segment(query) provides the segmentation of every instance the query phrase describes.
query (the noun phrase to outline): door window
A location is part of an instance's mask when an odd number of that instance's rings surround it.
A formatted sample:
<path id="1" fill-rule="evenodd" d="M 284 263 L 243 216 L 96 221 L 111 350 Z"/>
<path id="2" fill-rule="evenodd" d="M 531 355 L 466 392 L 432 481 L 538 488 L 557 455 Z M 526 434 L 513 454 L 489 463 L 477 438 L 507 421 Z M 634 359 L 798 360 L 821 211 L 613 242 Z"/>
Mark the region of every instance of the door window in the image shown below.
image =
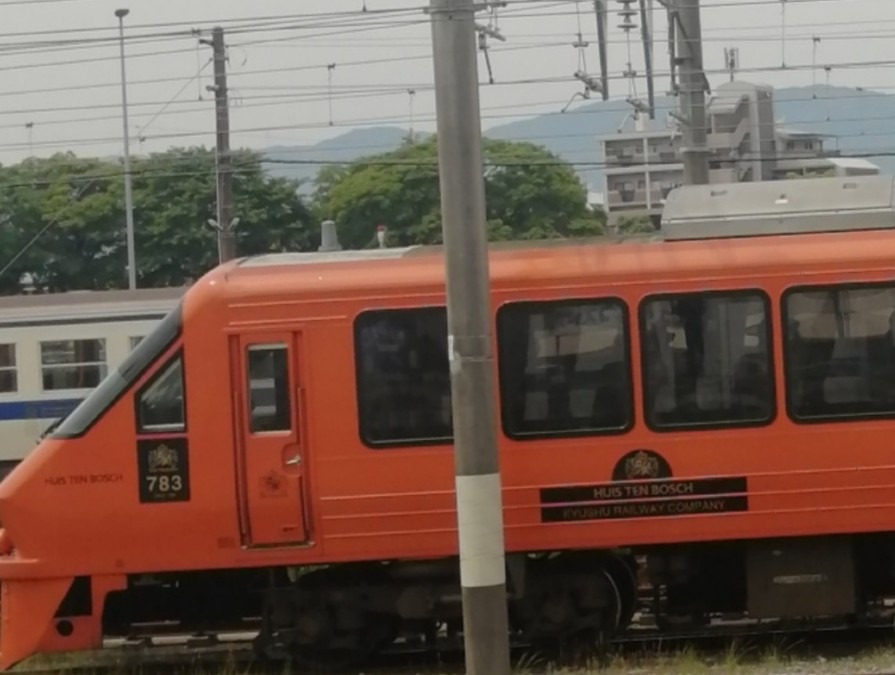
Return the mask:
<path id="1" fill-rule="evenodd" d="M 249 347 L 247 356 L 250 429 L 252 433 L 291 431 L 291 405 L 290 400 L 287 347 L 283 344 L 257 345 Z"/>

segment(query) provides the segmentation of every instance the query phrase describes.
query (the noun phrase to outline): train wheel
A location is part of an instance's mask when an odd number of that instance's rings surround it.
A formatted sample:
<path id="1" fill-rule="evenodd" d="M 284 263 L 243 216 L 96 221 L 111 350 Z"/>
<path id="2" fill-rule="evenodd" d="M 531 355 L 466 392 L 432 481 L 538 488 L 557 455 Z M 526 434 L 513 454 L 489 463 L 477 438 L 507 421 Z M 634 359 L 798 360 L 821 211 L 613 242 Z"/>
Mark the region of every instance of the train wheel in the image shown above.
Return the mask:
<path id="1" fill-rule="evenodd" d="M 626 609 L 624 599 L 614 574 L 594 556 L 572 556 L 549 562 L 539 575 L 536 571 L 527 612 L 529 618 L 526 632 L 535 643 L 546 648 L 594 648 L 609 635 L 616 633 L 623 624 Z"/>
<path id="2" fill-rule="evenodd" d="M 292 592 L 284 591 L 271 609 L 270 621 L 274 625 L 272 642 L 304 671 L 317 672 L 333 672 L 363 665 L 395 639 L 398 627 L 396 618 L 371 611 L 366 602 L 366 589 L 380 581 L 376 576 L 358 575 L 351 571 L 330 568 L 313 572 L 299 578 L 292 588 Z"/>
<path id="3" fill-rule="evenodd" d="M 354 625 L 346 626 L 344 607 L 322 606 L 304 612 L 298 622 L 297 639 L 289 646 L 289 654 L 301 670 L 306 669 L 311 672 L 326 672 L 339 671 L 363 665 L 394 640 L 395 634 L 387 617 L 378 617 L 371 614 L 348 611 L 354 615 L 348 621 Z"/>
<path id="4" fill-rule="evenodd" d="M 619 597 L 621 612 L 616 630 L 625 630 L 631 623 L 637 608 L 638 592 L 638 582 L 635 564 L 613 554 L 601 555 L 600 563 L 604 570 L 611 575 Z"/>

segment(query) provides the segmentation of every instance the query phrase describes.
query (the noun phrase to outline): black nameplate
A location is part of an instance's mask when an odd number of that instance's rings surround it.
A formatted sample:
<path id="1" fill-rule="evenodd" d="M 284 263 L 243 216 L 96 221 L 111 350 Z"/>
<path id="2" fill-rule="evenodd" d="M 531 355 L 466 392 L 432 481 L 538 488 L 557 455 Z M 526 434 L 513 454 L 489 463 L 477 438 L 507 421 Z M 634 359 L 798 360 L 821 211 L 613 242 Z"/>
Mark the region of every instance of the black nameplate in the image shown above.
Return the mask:
<path id="1" fill-rule="evenodd" d="M 745 478 L 737 477 L 688 480 L 668 480 L 606 483 L 587 486 L 576 486 L 545 488 L 541 490 L 541 502 L 545 504 L 642 499 L 674 498 L 745 493 L 747 489 L 747 482 Z"/>
<path id="2" fill-rule="evenodd" d="M 612 482 L 544 488 L 540 492 L 542 522 L 563 522 L 666 517 L 748 511 L 748 480 L 744 477 L 725 477 L 694 479 L 674 478 L 671 465 L 663 456 L 651 449 L 636 449 L 627 453 L 616 462 L 612 474 Z"/>
<path id="3" fill-rule="evenodd" d="M 138 441 L 138 466 L 140 483 L 139 494 L 141 503 L 164 503 L 189 501 L 190 495 L 188 449 L 187 438 L 165 438 L 159 439 Z"/>
<path id="4" fill-rule="evenodd" d="M 680 499 L 649 502 L 631 502 L 542 507 L 541 512 L 543 522 L 564 522 L 669 517 L 679 517 L 688 515 L 730 513 L 748 511 L 748 499 L 746 495 L 728 497 L 711 497 Z"/>

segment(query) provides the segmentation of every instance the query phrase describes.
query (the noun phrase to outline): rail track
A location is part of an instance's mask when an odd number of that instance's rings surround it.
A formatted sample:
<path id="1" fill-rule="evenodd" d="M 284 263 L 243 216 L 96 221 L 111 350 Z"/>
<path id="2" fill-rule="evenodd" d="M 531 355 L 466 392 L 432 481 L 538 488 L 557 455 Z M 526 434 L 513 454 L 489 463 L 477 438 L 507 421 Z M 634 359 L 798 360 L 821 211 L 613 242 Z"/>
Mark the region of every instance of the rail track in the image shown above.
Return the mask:
<path id="1" fill-rule="evenodd" d="M 132 640 L 109 640 L 101 650 L 68 655 L 36 657 L 14 668 L 11 672 L 27 675 L 47 675 L 54 673 L 101 675 L 137 671 L 142 675 L 169 675 L 226 672 L 283 673 L 283 664 L 278 661 L 260 661 L 251 646 L 254 633 L 223 633 L 212 637 L 179 635 L 171 633 Z M 831 624 L 798 628 L 770 627 L 758 625 L 736 626 L 699 633 L 692 632 L 664 633 L 646 629 L 636 630 L 625 636 L 608 640 L 588 656 L 591 663 L 600 661 L 601 657 L 672 654 L 687 646 L 706 654 L 721 654 L 735 644 L 742 653 L 757 652 L 772 646 L 790 655 L 822 655 L 829 658 L 845 657 L 883 646 L 895 646 L 895 628 L 894 624 L 856 627 Z M 434 650 L 420 643 L 398 643 L 363 668 L 364 674 L 387 673 L 391 675 L 426 672 L 446 674 L 463 672 L 462 643 L 445 641 Z M 515 662 L 553 662 L 575 665 L 576 657 L 555 653 L 536 654 L 529 645 L 516 643 L 512 645 Z"/>

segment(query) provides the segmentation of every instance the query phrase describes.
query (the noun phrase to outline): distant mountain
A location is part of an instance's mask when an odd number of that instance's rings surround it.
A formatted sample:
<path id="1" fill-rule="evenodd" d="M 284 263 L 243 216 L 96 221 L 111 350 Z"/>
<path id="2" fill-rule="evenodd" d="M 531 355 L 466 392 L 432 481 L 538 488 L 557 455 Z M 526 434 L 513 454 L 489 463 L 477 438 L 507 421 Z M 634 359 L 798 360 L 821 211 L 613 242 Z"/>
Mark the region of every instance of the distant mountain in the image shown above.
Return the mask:
<path id="1" fill-rule="evenodd" d="M 395 127 L 373 127 L 375 128 L 357 129 L 310 146 L 274 146 L 264 149 L 262 153 L 269 162 L 264 166 L 271 175 L 306 181 L 305 190 L 313 189 L 312 183 L 320 168 L 320 164 L 300 164 L 307 160 L 320 160 L 330 162 L 350 162 L 364 156 L 389 152 L 399 147 L 410 131 Z M 295 163 L 277 163 L 282 161 Z"/>
<path id="2" fill-rule="evenodd" d="M 883 154 L 867 158 L 880 166 L 882 173 L 895 173 L 895 156 L 895 95 L 869 90 L 819 86 L 783 88 L 774 91 L 775 117 L 786 127 L 835 136 L 825 143 L 828 150 L 838 149 L 844 154 Z M 625 103 L 618 101 L 597 101 L 580 107 L 567 114 L 547 114 L 486 129 L 485 135 L 493 139 L 527 141 L 541 145 L 570 162 L 600 162 L 599 137 L 616 133 L 632 109 Z M 277 164 L 275 160 L 318 160 L 350 162 L 364 156 L 388 152 L 398 147 L 410 132 L 400 127 L 375 127 L 355 130 L 311 146 L 274 146 L 261 151 L 272 161 L 265 166 L 271 174 L 304 180 L 306 192 L 313 189 L 313 180 L 320 167 L 313 164 Z M 598 191 L 602 190 L 602 173 L 597 167 L 578 171 L 586 185 Z M 655 126 L 661 126 L 675 103 L 670 97 L 659 97 L 656 102 L 658 114 Z"/>

